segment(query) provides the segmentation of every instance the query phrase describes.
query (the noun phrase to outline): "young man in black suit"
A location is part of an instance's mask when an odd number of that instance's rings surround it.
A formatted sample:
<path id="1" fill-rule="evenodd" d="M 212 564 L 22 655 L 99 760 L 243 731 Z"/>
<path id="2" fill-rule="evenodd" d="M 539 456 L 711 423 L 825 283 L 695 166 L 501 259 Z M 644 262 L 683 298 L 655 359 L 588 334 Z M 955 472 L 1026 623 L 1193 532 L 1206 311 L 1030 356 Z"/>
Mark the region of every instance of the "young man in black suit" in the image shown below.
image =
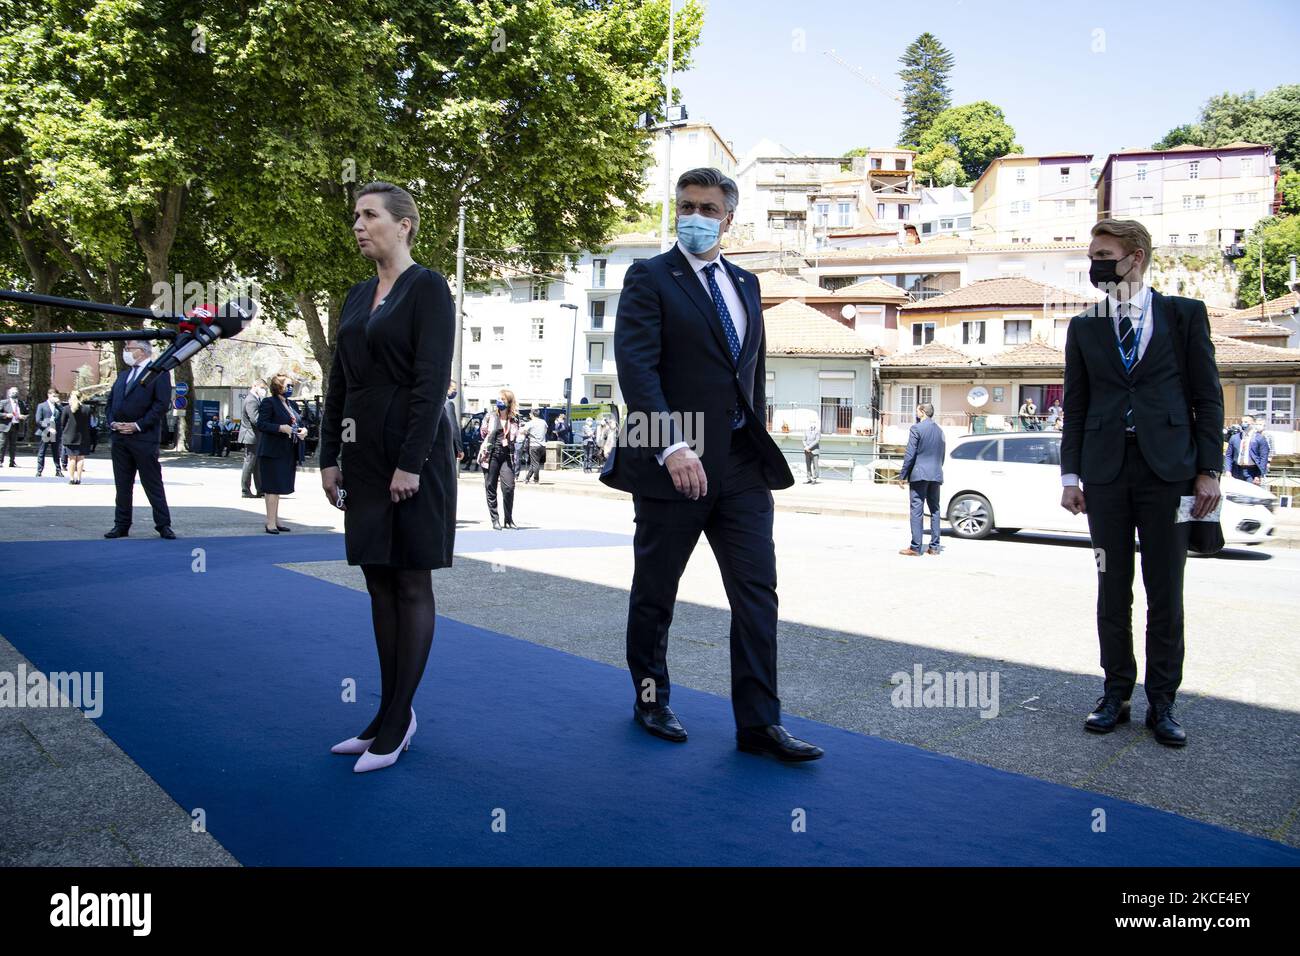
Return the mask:
<path id="1" fill-rule="evenodd" d="M 730 638 L 732 699 L 739 750 L 796 762 L 821 758 L 823 750 L 791 736 L 781 725 L 777 691 L 777 604 L 772 489 L 791 487 L 794 478 L 783 456 L 766 431 L 764 337 L 759 284 L 755 276 L 722 259 L 721 237 L 731 223 L 739 199 L 736 183 L 714 168 L 699 168 L 685 172 L 677 182 L 677 243 L 671 250 L 628 269 L 618 307 L 614 342 L 619 381 L 629 412 L 600 480 L 633 495 L 635 510 L 634 569 L 627 629 L 627 656 L 635 690 L 634 717 L 651 735 L 684 743 L 686 731 L 669 706 L 670 686 L 666 662 L 668 633 L 680 578 L 702 531 L 717 557 L 732 614 Z"/>
<path id="2" fill-rule="evenodd" d="M 129 367 L 120 373 L 109 394 L 106 416 L 111 432 L 111 456 L 116 487 L 116 504 L 113 528 L 103 537 L 115 538 L 127 536 L 132 522 L 134 482 L 137 472 L 153 511 L 155 527 L 162 539 L 172 539 L 176 537 L 170 525 L 170 514 L 165 495 L 159 459 L 161 420 L 170 402 L 171 380 L 169 372 L 161 372 L 148 387 L 136 381 L 143 376 L 152 354 L 152 347 L 148 341 L 132 340 L 124 343 L 124 357 Z"/>
<path id="3" fill-rule="evenodd" d="M 1205 517 L 1219 505 L 1222 460 L 1223 401 L 1206 309 L 1201 301 L 1156 293 L 1142 279 L 1151 259 L 1151 236 L 1139 222 L 1105 219 L 1092 227 L 1090 280 L 1106 297 L 1070 321 L 1065 350 L 1064 419 L 1061 444 L 1062 506 L 1075 514 L 1086 511 L 1098 568 L 1097 620 L 1105 693 L 1085 722 L 1086 729 L 1105 734 L 1129 719 L 1129 701 L 1137 676 L 1132 644 L 1132 592 L 1135 530 L 1140 540 L 1143 581 L 1148 599 L 1145 690 L 1149 703 L 1145 720 L 1161 744 L 1183 746 L 1188 737 L 1172 711 L 1184 657 L 1183 580 L 1190 524 L 1176 521 L 1181 496 L 1193 496 L 1192 517 Z"/>

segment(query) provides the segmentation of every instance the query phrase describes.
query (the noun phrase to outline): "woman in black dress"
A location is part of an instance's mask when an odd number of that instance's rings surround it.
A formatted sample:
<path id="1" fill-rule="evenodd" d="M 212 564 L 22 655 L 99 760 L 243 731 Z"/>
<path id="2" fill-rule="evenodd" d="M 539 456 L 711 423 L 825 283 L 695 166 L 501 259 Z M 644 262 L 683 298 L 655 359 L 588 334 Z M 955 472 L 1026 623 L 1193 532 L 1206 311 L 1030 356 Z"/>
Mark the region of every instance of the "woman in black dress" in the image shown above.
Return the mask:
<path id="1" fill-rule="evenodd" d="M 256 426 L 259 433 L 257 456 L 266 511 L 265 532 L 275 534 L 291 531 L 290 527 L 278 525 L 278 508 L 280 495 L 293 493 L 299 445 L 307 433 L 297 412 L 285 398 L 290 386 L 288 375 L 281 373 L 269 379 L 269 393 L 260 404 Z"/>
<path id="2" fill-rule="evenodd" d="M 359 773 L 391 765 L 408 745 L 417 725 L 411 704 L 426 664 L 434 633 L 435 607 L 430 570 L 452 564 L 456 508 L 456 478 L 453 435 L 443 406 L 450 377 L 454 335 L 454 306 L 445 278 L 413 261 L 409 247 L 419 225 L 419 213 L 409 192 L 387 183 L 372 183 L 358 190 L 353 230 L 362 254 L 376 263 L 377 277 L 351 287 L 340 316 L 321 429 L 320 462 L 322 485 L 330 502 L 344 509 L 347 561 L 363 568 L 372 605 L 372 618 L 381 671 L 381 699 L 377 715 L 358 735 L 333 746 L 333 752 L 361 754 L 354 769 Z"/>
<path id="3" fill-rule="evenodd" d="M 80 484 L 84 470 L 84 459 L 90 444 L 90 410 L 82 402 L 80 392 L 75 389 L 70 392 L 68 405 L 63 408 L 61 426 L 64 449 L 68 457 L 68 484 Z"/>

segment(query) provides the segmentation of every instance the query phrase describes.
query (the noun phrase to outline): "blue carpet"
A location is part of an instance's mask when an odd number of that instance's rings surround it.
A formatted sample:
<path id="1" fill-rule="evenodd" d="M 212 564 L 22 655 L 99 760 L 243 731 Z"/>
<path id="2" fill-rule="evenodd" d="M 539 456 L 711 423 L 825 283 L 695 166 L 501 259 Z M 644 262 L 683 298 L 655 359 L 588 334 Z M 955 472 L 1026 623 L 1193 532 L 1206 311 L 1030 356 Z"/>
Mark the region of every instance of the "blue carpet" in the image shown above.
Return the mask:
<path id="1" fill-rule="evenodd" d="M 792 717 L 786 726 L 826 747 L 826 760 L 793 767 L 735 752 L 729 701 L 678 687 L 672 702 L 689 724 L 692 742 L 681 747 L 647 737 L 630 719 L 630 684 L 625 671 L 443 618 L 415 705 L 421 728 L 395 768 L 364 775 L 352 773 L 353 758 L 331 755 L 329 745 L 360 730 L 372 715 L 378 681 L 366 594 L 276 567 L 271 562 L 343 559 L 341 535 L 0 544 L 0 631 L 42 670 L 104 671 L 105 709 L 97 724 L 186 809 L 204 808 L 210 832 L 245 865 L 676 865 L 1298 865 L 1300 851 L 1186 818 Z M 551 532 L 511 534 L 510 547 L 625 545 L 627 535 Z M 491 551 L 503 535 L 465 530 L 458 538 L 459 551 Z M 149 600 L 143 616 L 120 600 L 123 587 Z M 361 703 L 341 703 L 340 685 L 355 677 Z M 207 571 L 191 572 L 191 548 L 205 548 Z M 1093 809 L 1107 812 L 1107 833 L 1092 833 Z M 795 810 L 806 813 L 806 833 L 792 831 Z M 491 827 L 504 811 L 505 833 Z"/>

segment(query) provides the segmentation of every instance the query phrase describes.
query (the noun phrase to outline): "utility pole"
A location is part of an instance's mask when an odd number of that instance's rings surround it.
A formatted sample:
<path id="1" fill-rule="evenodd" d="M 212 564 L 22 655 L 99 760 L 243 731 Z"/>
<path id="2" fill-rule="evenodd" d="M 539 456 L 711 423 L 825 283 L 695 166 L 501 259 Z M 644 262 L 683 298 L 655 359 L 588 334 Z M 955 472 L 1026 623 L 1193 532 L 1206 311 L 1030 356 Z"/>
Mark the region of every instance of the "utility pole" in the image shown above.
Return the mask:
<path id="1" fill-rule="evenodd" d="M 661 252 L 667 251 L 671 244 L 669 238 L 670 206 L 675 206 L 672 178 L 672 151 L 673 131 L 672 126 L 665 124 L 665 148 L 664 167 L 665 187 L 661 221 Z M 666 105 L 665 118 L 670 120 L 673 104 L 673 87 L 672 83 L 674 51 L 674 1 L 670 0 L 669 9 L 668 55 L 665 74 Z"/>
<path id="2" fill-rule="evenodd" d="M 456 266 L 455 328 L 452 366 L 453 378 L 458 384 L 456 401 L 457 423 L 464 408 L 464 383 L 462 379 L 462 362 L 463 316 L 465 256 L 465 206 L 462 200 L 458 210 L 458 240 Z"/>

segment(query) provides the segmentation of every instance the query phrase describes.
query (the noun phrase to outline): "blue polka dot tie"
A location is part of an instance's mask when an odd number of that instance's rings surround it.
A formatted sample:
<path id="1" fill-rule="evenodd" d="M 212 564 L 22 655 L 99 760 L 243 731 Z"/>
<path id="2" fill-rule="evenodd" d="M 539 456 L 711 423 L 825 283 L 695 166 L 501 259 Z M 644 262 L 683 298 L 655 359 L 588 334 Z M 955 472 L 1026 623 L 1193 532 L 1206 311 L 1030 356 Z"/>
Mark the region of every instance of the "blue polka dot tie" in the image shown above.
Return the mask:
<path id="1" fill-rule="evenodd" d="M 718 267 L 718 263 L 712 263 L 704 267 L 704 270 L 712 299 L 722 322 L 727 342 L 733 361 L 738 361 L 741 350 L 741 344 L 733 321 L 715 277 L 715 271 Z"/>

